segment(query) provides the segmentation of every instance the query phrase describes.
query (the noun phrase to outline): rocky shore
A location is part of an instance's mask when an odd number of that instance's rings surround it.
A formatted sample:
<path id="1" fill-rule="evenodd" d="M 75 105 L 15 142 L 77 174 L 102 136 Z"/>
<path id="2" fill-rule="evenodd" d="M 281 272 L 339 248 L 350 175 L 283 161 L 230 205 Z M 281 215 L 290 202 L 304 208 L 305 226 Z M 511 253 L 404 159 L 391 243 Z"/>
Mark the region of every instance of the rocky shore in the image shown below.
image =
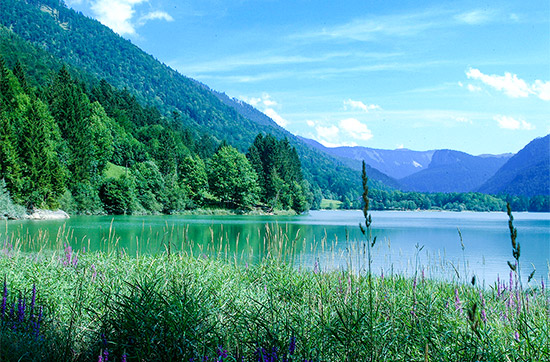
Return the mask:
<path id="1" fill-rule="evenodd" d="M 49 210 L 35 209 L 30 213 L 24 216 L 24 219 L 33 220 L 50 220 L 67 219 L 71 217 L 64 211 L 62 210 L 54 210 L 56 211 Z"/>

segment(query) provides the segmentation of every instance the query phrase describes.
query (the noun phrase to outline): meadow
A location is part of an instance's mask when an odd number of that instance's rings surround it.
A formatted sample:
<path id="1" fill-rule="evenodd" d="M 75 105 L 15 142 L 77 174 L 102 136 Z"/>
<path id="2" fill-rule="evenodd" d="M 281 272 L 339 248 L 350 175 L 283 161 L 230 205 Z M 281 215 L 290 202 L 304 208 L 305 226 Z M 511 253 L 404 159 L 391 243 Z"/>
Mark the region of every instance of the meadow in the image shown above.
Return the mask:
<path id="1" fill-rule="evenodd" d="M 489 286 L 481 287 L 477 281 L 459 274 L 452 280 L 436 280 L 425 277 L 423 265 L 418 265 L 413 277 L 399 274 L 375 275 L 370 272 L 370 247 L 376 242 L 368 236 L 369 219 L 367 214 L 365 240 L 347 256 L 351 260 L 363 260 L 363 268 L 349 267 L 329 270 L 318 265 L 307 267 L 293 263 L 291 239 L 281 227 L 266 233 L 264 245 L 268 252 L 260 260 L 211 247 L 200 254 L 170 247 L 155 255 L 128 255 L 124 248 L 107 253 L 73 250 L 61 232 L 56 248 L 29 253 L 22 251 L 22 244 L 37 241 L 5 238 L 0 249 L 0 275 L 3 285 L 0 313 L 0 361 L 369 361 L 550 361 L 550 294 L 544 283 L 548 276 L 530 276 L 528 283 L 521 283 L 520 252 L 511 221 L 510 276 Z"/>

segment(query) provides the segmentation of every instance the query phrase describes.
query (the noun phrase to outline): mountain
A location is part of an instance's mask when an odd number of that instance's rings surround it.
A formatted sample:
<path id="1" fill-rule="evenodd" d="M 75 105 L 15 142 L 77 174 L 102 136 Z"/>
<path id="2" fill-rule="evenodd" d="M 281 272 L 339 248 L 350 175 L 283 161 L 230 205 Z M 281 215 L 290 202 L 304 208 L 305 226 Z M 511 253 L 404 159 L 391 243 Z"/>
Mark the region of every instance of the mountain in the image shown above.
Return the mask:
<path id="1" fill-rule="evenodd" d="M 340 197 L 349 192 L 360 194 L 360 173 L 327 154 L 313 149 L 269 119 L 264 115 L 260 117 L 252 107 L 215 92 L 196 81 L 186 77 L 160 62 L 100 23 L 68 8 L 59 0 L 0 0 L 1 15 L 0 25 L 4 27 L 0 35 L 10 38 L 18 37 L 40 49 L 49 56 L 69 65 L 88 88 L 96 86 L 102 78 L 119 89 L 125 89 L 136 97 L 141 104 L 158 108 L 165 116 L 176 112 L 183 125 L 201 134 L 209 134 L 218 142 L 225 141 L 245 153 L 258 133 L 271 134 L 279 139 L 288 138 L 290 144 L 296 148 L 303 166 L 304 176 L 315 189 L 320 188 L 326 197 Z M 4 40 L 3 56 L 11 66 L 18 59 L 26 69 L 32 69 L 35 61 L 32 56 L 24 56 L 16 49 L 10 48 L 12 42 Z M 379 176 L 372 174 L 373 187 L 388 188 L 383 183 L 374 181 Z M 43 77 L 47 75 L 43 70 L 33 75 Z"/>
<path id="2" fill-rule="evenodd" d="M 550 135 L 533 140 L 515 155 L 506 162 L 493 176 L 477 189 L 478 191 L 491 194 L 505 194 L 527 196 L 546 195 L 550 195 Z"/>
<path id="3" fill-rule="evenodd" d="M 428 167 L 431 161 L 434 151 L 416 151 L 405 149 L 388 150 L 363 147 L 336 147 L 332 148 L 326 147 L 316 141 L 305 138 L 300 138 L 311 146 L 323 151 L 339 159 L 351 168 L 360 170 L 363 159 L 366 164 L 395 179 L 399 179 L 420 171 Z"/>
<path id="4" fill-rule="evenodd" d="M 448 150 L 438 150 L 433 153 L 431 161 L 427 168 L 414 174 L 410 175 L 399 180 L 402 186 L 403 190 L 409 191 L 430 192 L 469 192 L 475 190 L 493 175 L 508 159 L 510 155 L 494 156 L 473 156 L 463 152 Z"/>

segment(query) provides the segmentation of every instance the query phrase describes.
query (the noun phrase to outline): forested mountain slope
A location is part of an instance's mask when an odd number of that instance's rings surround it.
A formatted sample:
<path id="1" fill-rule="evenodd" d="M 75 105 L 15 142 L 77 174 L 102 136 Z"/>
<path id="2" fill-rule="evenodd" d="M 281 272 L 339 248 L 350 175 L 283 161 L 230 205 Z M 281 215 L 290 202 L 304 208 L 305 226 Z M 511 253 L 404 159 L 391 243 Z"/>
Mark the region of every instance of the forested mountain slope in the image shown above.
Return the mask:
<path id="1" fill-rule="evenodd" d="M 145 105 L 158 107 L 162 114 L 169 114 L 174 111 L 179 113 L 178 121 L 202 134 L 209 134 L 218 142 L 224 140 L 244 153 L 258 133 L 271 134 L 280 139 L 286 137 L 297 150 L 303 165 L 304 176 L 314 189 L 319 188 L 326 197 L 339 197 L 351 192 L 355 198 L 360 192 L 360 174 L 326 155 L 311 149 L 282 128 L 271 122 L 257 122 L 241 115 L 237 109 L 224 103 L 209 89 L 169 68 L 98 22 L 68 8 L 59 0 L 0 0 L 2 11 L 0 22 L 12 32 L 83 73 L 83 79 L 89 86 L 100 79 L 104 79 L 117 88 L 126 89 Z M 22 59 L 22 63 L 29 69 L 33 68 Z M 375 186 L 384 188 L 383 184 L 374 182 Z"/>

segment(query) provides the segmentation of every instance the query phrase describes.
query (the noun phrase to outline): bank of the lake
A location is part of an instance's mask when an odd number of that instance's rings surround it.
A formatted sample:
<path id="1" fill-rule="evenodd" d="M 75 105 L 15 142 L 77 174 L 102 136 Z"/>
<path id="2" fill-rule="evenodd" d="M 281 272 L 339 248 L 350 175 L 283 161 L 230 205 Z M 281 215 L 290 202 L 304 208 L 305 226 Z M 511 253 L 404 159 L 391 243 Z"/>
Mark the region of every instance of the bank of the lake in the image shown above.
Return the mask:
<path id="1" fill-rule="evenodd" d="M 8 238 L 23 251 L 37 251 L 43 249 L 60 249 L 66 243 L 76 250 L 109 252 L 124 249 L 128 255 L 155 255 L 168 250 L 215 256 L 221 252 L 238 255 L 238 260 L 258 260 L 266 255 L 266 238 L 274 234 L 284 235 L 285 252 L 293 254 L 295 264 L 312 269 L 316 263 L 323 271 L 351 267 L 357 270 L 365 267 L 359 250 L 364 240 L 358 226 L 363 217 L 361 211 L 313 211 L 305 215 L 184 215 L 102 216 L 74 216 L 67 220 L 33 221 L 8 221 L 0 230 L 0 238 Z M 425 274 L 431 278 L 455 279 L 471 277 L 474 273 L 480 282 L 490 286 L 498 277 L 507 278 L 509 272 L 507 262 L 511 256 L 507 213 L 372 211 L 373 235 L 379 239 L 373 251 L 374 258 L 373 269 L 376 274 L 398 272 L 408 276 L 414 274 L 417 260 L 423 265 Z M 525 269 L 535 267 L 537 280 L 548 275 L 548 262 L 550 258 L 550 213 L 514 213 Z"/>

